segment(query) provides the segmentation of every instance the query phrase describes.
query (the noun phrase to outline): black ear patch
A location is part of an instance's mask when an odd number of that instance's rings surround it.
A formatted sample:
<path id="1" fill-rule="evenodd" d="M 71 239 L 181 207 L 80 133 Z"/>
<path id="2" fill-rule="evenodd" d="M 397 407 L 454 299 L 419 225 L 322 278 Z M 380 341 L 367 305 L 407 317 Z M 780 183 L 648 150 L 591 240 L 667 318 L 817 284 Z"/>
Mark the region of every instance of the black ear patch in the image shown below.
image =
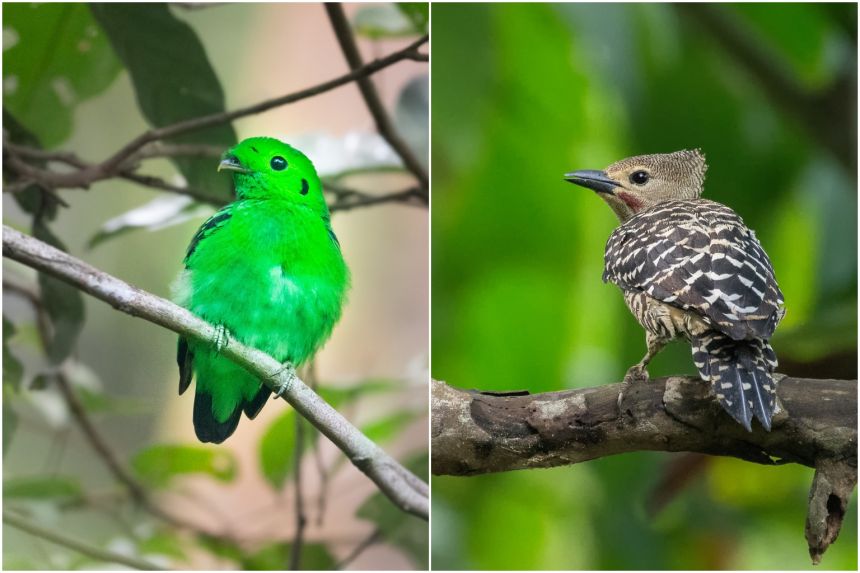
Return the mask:
<path id="1" fill-rule="evenodd" d="M 307 195 L 307 194 L 309 190 L 309 185 L 307 180 L 303 178 L 302 181 L 302 187 L 300 191 L 301 196 L 302 195 Z"/>

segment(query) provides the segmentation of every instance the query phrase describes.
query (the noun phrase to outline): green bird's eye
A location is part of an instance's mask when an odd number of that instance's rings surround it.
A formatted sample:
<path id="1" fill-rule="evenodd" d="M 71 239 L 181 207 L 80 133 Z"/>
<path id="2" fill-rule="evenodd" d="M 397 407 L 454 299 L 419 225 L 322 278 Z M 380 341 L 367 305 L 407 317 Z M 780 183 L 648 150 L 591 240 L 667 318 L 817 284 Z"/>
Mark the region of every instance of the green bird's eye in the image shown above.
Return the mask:
<path id="1" fill-rule="evenodd" d="M 287 165 L 287 161 L 281 156 L 276 156 L 271 159 L 270 164 L 273 170 L 280 171 L 286 169 Z"/>

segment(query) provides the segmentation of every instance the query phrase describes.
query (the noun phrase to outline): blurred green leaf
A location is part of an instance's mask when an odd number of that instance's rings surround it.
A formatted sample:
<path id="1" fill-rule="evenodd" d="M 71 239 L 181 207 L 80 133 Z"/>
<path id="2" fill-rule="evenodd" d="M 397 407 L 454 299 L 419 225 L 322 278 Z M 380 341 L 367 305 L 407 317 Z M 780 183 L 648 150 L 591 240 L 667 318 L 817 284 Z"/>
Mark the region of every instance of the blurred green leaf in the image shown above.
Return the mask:
<path id="1" fill-rule="evenodd" d="M 387 441 L 396 436 L 407 426 L 422 414 L 418 412 L 404 411 L 400 411 L 393 414 L 383 417 L 363 426 L 361 430 L 368 438 L 375 442 L 380 443 Z"/>
<path id="2" fill-rule="evenodd" d="M 359 508 L 356 514 L 360 518 L 373 522 L 382 533 L 385 541 L 399 548 L 411 557 L 417 569 L 426 569 L 429 564 L 429 528 L 427 522 L 404 512 L 398 508 L 386 497 L 381 493 L 377 492 L 368 498 Z M 428 470 L 428 458 L 426 454 L 413 457 L 403 465 L 423 479 L 427 480 Z"/>
<path id="3" fill-rule="evenodd" d="M 3 3 L 3 36 L 4 44 L 3 63 L 4 109 L 8 109 L 25 125 L 36 134 L 46 147 L 53 147 L 67 139 L 72 132 L 75 106 L 105 90 L 116 77 L 121 68 L 104 35 L 93 20 L 87 5 L 70 3 Z"/>
<path id="4" fill-rule="evenodd" d="M 317 390 L 319 395 L 327 402 L 337 409 L 349 403 L 366 396 L 398 390 L 403 387 L 403 383 L 395 380 L 377 379 L 368 379 L 350 386 L 322 386 Z"/>
<path id="5" fill-rule="evenodd" d="M 84 301 L 80 291 L 67 283 L 39 271 L 38 278 L 41 299 L 52 325 L 52 332 L 48 345 L 48 356 L 52 363 L 58 364 L 71 354 L 85 320 Z M 34 219 L 32 236 L 63 251 L 67 250 L 64 244 L 48 227 L 43 217 L 37 215 Z"/>
<path id="6" fill-rule="evenodd" d="M 352 20 L 352 26 L 356 34 L 372 39 L 397 38 L 415 35 L 421 29 L 416 26 L 415 19 L 421 17 L 413 10 L 413 14 L 409 14 L 404 10 L 399 9 L 391 4 L 362 5 L 355 13 Z"/>
<path id="7" fill-rule="evenodd" d="M 289 562 L 289 557 L 293 547 L 292 543 L 274 543 L 264 547 L 253 554 L 243 559 L 240 563 L 242 570 L 284 570 Z M 318 543 L 302 544 L 300 570 L 330 570 L 334 568 L 336 562 L 324 544 Z"/>
<path id="8" fill-rule="evenodd" d="M 167 4 L 128 4 L 91 4 L 90 9 L 107 35 L 114 50 L 130 74 L 141 111 L 151 126 L 160 127 L 183 120 L 225 111 L 224 94 L 220 83 L 194 30 L 187 24 L 172 15 Z M 178 157 L 172 159 L 191 187 L 205 190 L 215 196 L 227 197 L 231 194 L 230 178 L 216 172 L 216 163 L 208 158 Z M 225 150 L 236 143 L 236 135 L 232 125 L 227 123 L 172 138 L 172 142 L 223 145 Z"/>
<path id="9" fill-rule="evenodd" d="M 187 562 L 188 558 L 184 546 L 175 532 L 166 530 L 159 530 L 139 541 L 137 546 L 138 552 L 142 555 L 161 555 Z"/>
<path id="10" fill-rule="evenodd" d="M 174 478 L 185 475 L 204 474 L 222 482 L 230 482 L 235 479 L 238 469 L 237 460 L 228 449 L 199 446 L 161 444 L 148 447 L 138 452 L 132 460 L 131 466 L 141 479 L 152 487 L 161 488 L 168 486 Z"/>
<path id="11" fill-rule="evenodd" d="M 5 479 L 3 483 L 3 493 L 4 499 L 50 500 L 59 501 L 79 498 L 83 496 L 83 490 L 78 480 L 65 476 L 37 476 L 33 477 Z"/>
<path id="12" fill-rule="evenodd" d="M 296 448 L 296 413 L 291 407 L 270 424 L 260 441 L 259 450 L 261 468 L 264 476 L 274 489 L 278 490 L 282 488 L 286 479 L 293 473 Z M 307 424 L 304 431 L 305 443 L 305 449 L 313 444 L 316 434 Z"/>
<path id="13" fill-rule="evenodd" d="M 430 6 L 428 2 L 400 2 L 395 5 L 412 23 L 417 32 L 424 34 L 428 32 Z"/>
<path id="14" fill-rule="evenodd" d="M 88 247 L 93 248 L 103 242 L 134 230 L 145 230 L 154 231 L 180 224 L 186 221 L 212 211 L 211 207 L 194 202 L 190 197 L 181 195 L 166 195 L 157 197 L 147 203 L 126 212 L 105 222 L 97 232 L 88 242 Z"/>

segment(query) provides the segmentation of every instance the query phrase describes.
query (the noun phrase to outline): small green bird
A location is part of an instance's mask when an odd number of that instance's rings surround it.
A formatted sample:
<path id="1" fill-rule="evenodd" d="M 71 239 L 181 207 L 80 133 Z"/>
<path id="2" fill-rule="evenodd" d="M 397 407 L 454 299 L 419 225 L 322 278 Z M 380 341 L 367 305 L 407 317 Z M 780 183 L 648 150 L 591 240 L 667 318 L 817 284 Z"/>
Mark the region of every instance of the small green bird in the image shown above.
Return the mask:
<path id="1" fill-rule="evenodd" d="M 173 287 L 176 302 L 247 345 L 268 353 L 292 370 L 311 358 L 328 338 L 341 313 L 349 283 L 349 273 L 330 223 L 330 216 L 315 167 L 304 154 L 279 140 L 263 137 L 245 139 L 224 154 L 217 170 L 232 171 L 237 199 L 210 217 L 193 236 L 184 260 L 185 267 Z M 179 393 L 183 394 L 196 374 L 193 424 L 199 441 L 221 443 L 235 431 L 242 411 L 252 420 L 259 412 L 272 392 L 256 377 L 221 355 L 222 336 L 210 343 L 179 337 L 177 357 L 180 372 Z"/>

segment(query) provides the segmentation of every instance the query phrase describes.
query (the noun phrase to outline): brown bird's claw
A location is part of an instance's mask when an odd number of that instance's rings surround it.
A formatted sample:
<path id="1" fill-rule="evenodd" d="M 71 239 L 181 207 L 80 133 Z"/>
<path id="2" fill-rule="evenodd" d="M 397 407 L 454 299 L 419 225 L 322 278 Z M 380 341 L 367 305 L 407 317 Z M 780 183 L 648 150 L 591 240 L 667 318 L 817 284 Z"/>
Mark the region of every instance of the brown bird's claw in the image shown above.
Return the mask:
<path id="1" fill-rule="evenodd" d="M 649 378 L 648 372 L 644 366 L 637 364 L 630 368 L 625 375 L 622 384 L 622 388 L 618 394 L 617 403 L 620 411 L 625 395 L 633 384 L 647 382 Z"/>

